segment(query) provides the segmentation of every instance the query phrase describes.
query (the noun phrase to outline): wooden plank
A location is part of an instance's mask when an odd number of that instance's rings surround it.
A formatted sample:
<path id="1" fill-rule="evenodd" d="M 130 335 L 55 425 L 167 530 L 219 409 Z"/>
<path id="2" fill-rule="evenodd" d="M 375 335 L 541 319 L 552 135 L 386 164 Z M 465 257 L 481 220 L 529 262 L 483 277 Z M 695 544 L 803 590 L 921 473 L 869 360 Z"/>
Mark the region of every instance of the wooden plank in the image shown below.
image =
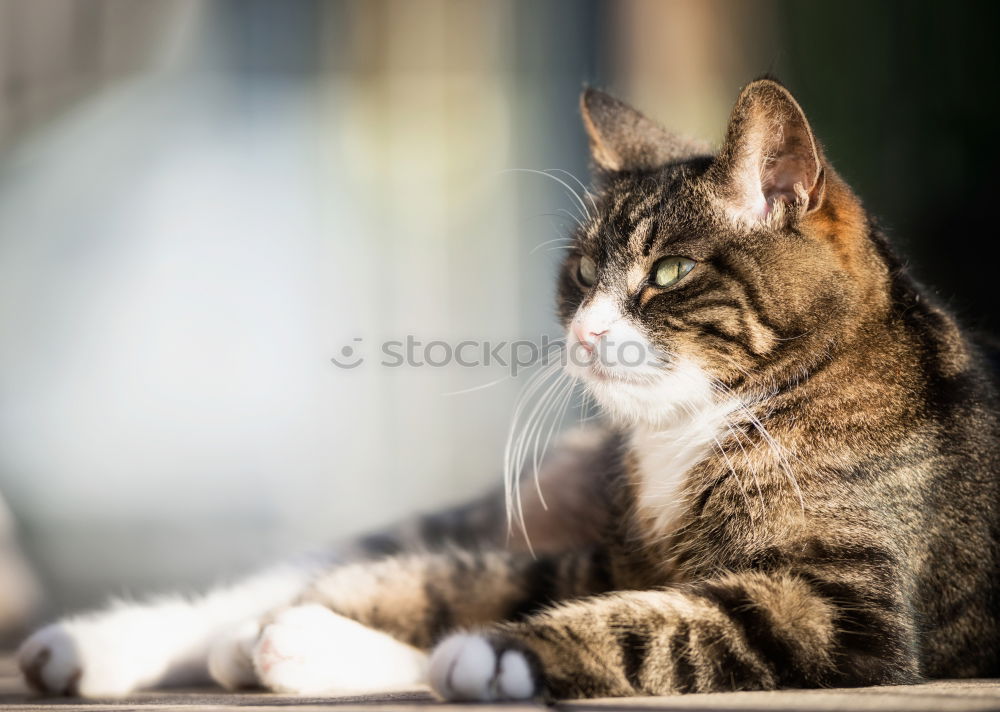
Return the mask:
<path id="1" fill-rule="evenodd" d="M 637 710 L 644 712 L 683 710 L 711 710 L 715 712 L 780 712 L 794 710 L 829 712 L 836 710 L 857 710 L 861 712 L 975 712 L 1000 709 L 1000 680 L 948 680 L 908 686 L 821 690 L 795 690 L 684 695 L 672 697 L 645 697 L 564 702 L 550 708 L 540 704 L 468 705 L 440 703 L 425 689 L 363 696 L 318 698 L 298 697 L 268 693 L 228 693 L 213 689 L 157 691 L 140 693 L 122 700 L 83 700 L 76 698 L 42 698 L 29 693 L 21 681 L 12 657 L 0 655 L 0 709 L 29 712 L 54 709 L 60 712 L 93 712 L 107 709 L 173 712 L 205 712 L 230 711 L 237 707 L 242 712 L 276 712 L 279 708 L 291 712 L 344 712 L 354 710 L 366 712 L 492 712 L 536 712 L 553 709 L 569 712 L 608 712 L 612 710 Z"/>

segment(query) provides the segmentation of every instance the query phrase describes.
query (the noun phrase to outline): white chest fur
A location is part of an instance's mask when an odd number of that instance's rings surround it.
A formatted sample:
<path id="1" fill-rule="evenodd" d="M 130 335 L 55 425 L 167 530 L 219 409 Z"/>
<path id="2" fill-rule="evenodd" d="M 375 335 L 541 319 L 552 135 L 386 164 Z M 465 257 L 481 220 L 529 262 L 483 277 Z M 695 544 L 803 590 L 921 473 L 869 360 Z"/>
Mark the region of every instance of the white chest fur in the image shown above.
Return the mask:
<path id="1" fill-rule="evenodd" d="M 687 504 L 682 495 L 682 489 L 689 471 L 711 453 L 726 433 L 726 418 L 733 410 L 733 405 L 726 404 L 713 404 L 677 417 L 674 421 L 654 427 L 636 425 L 631 432 L 630 444 L 638 469 L 638 507 L 640 515 L 654 526 L 657 531 L 669 531 Z"/>

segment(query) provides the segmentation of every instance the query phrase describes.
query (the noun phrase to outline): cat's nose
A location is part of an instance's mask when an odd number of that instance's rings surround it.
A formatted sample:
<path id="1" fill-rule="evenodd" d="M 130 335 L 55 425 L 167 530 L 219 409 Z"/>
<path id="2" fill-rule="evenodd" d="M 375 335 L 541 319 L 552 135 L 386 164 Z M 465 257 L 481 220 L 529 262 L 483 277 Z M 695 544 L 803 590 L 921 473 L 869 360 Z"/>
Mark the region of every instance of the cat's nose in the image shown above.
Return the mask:
<path id="1" fill-rule="evenodd" d="M 601 327 L 595 327 L 576 321 L 573 326 L 575 338 L 588 353 L 593 353 L 595 347 L 599 340 L 608 333 L 608 329 Z"/>

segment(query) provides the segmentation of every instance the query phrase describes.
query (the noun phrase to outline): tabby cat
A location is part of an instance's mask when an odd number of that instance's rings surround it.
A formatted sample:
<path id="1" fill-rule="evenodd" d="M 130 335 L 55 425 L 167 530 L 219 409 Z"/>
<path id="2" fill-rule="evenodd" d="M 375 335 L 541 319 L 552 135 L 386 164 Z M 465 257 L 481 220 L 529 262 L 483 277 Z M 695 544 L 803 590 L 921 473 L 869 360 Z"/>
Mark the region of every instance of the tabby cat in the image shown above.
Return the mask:
<path id="1" fill-rule="evenodd" d="M 406 686 L 425 681 L 446 700 L 499 700 L 669 694 L 689 692 L 910 683 L 928 677 L 1000 676 L 1000 486 L 995 386 L 979 349 L 906 273 L 873 219 L 826 159 L 798 103 L 781 84 L 762 78 L 741 91 L 719 153 L 673 136 L 631 108 L 596 90 L 585 91 L 581 106 L 595 166 L 596 188 L 558 276 L 558 307 L 570 347 L 582 355 L 566 365 L 602 406 L 608 426 L 571 434 L 541 468 L 547 511 L 527 486 L 517 490 L 535 551 L 507 541 L 497 497 L 366 539 L 337 560 L 289 564 L 195 600 L 168 599 L 71 618 L 41 629 L 19 651 L 25 679 L 40 692 L 92 695 L 122 695 L 138 688 L 213 678 L 228 688 L 255 687 L 298 693 L 335 693 Z M 638 345 L 649 356 L 640 361 L 613 358 L 619 344 Z"/>

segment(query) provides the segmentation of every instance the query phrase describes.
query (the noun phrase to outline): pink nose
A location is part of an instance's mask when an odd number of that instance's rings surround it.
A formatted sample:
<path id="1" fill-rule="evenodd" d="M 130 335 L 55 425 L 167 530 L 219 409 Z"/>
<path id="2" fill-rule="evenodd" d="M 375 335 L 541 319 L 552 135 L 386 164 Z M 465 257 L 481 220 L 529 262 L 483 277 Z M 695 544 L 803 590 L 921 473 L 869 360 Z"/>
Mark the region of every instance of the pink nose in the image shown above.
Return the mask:
<path id="1" fill-rule="evenodd" d="M 577 322 L 573 323 L 573 331 L 577 340 L 588 353 L 592 353 L 597 343 L 602 337 L 608 333 L 608 328 L 594 327 Z"/>

